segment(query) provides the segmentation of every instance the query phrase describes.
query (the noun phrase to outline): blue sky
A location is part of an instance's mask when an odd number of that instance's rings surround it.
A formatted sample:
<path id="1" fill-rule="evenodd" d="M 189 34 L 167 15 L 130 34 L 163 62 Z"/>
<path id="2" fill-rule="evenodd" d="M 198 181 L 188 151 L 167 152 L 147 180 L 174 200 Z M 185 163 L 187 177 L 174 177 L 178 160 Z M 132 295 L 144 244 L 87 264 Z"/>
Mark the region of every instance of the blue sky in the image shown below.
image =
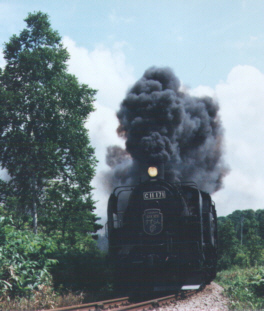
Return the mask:
<path id="1" fill-rule="evenodd" d="M 49 13 L 53 28 L 58 30 L 62 36 L 68 36 L 74 40 L 77 45 L 85 47 L 90 50 L 94 49 L 100 43 L 110 48 L 117 42 L 123 42 L 123 49 L 128 62 L 133 65 L 136 77 L 141 76 L 145 68 L 153 65 L 160 66 L 168 65 L 174 68 L 181 80 L 193 87 L 203 84 L 213 86 L 221 80 L 225 79 L 231 68 L 238 64 L 245 64 L 255 66 L 264 72 L 263 56 L 264 40 L 264 1 L 256 0 L 252 1 L 204 0 L 136 0 L 132 1 L 124 0 L 120 1 L 102 0 L 56 1 L 26 0 L 10 1 L 0 1 L 1 15 L 1 27 L 0 36 L 1 42 L 6 41 L 12 34 L 16 33 L 24 27 L 23 20 L 29 12 L 40 10 Z"/>
<path id="2" fill-rule="evenodd" d="M 263 145 L 264 124 L 263 120 L 264 106 L 264 0 L 188 0 L 136 0 L 132 1 L 94 0 L 45 0 L 12 0 L 6 1 L 0 0 L 0 44 L 7 42 L 12 34 L 18 34 L 25 26 L 23 20 L 29 12 L 40 10 L 49 14 L 52 28 L 58 30 L 71 56 L 69 63 L 69 71 L 75 74 L 81 81 L 99 90 L 96 104 L 97 110 L 91 117 L 87 125 L 90 130 L 90 136 L 100 162 L 97 177 L 94 182 L 97 189 L 94 197 L 99 200 L 98 212 L 104 219 L 107 197 L 100 188 L 100 173 L 106 169 L 104 161 L 106 147 L 111 144 L 125 145 L 115 134 L 117 123 L 115 115 L 127 89 L 134 82 L 141 77 L 145 70 L 151 66 L 170 66 L 184 85 L 194 94 L 202 95 L 207 94 L 217 97 L 220 103 L 222 120 L 225 128 L 226 159 L 232 171 L 226 178 L 225 188 L 214 195 L 219 215 L 226 215 L 237 209 L 251 208 L 255 209 L 264 208 L 264 176 Z M 0 66 L 5 66 L 0 51 Z"/>

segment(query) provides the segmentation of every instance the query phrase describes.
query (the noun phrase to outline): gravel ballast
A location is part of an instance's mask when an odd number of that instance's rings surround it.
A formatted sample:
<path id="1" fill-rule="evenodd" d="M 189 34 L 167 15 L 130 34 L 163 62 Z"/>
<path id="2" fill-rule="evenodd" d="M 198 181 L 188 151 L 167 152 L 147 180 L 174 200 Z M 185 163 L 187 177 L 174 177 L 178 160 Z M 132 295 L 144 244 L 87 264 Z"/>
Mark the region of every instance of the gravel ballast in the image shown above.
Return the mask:
<path id="1" fill-rule="evenodd" d="M 223 288 L 219 285 L 213 282 L 209 285 L 207 285 L 203 291 L 197 293 L 197 294 L 183 300 L 178 301 L 170 306 L 164 307 L 157 309 L 157 311 L 199 311 L 229 311 L 228 304 L 228 298 L 223 296 Z"/>

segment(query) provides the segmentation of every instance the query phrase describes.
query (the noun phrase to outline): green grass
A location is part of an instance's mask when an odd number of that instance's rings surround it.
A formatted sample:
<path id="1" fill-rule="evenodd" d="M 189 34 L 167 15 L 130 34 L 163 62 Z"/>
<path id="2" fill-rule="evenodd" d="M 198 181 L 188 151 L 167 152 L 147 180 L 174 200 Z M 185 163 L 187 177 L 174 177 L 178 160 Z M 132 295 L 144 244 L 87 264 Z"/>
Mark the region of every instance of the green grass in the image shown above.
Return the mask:
<path id="1" fill-rule="evenodd" d="M 230 299 L 230 308 L 234 310 L 264 310 L 264 266 L 258 266 L 260 267 L 255 267 L 240 269 L 242 268 L 235 267 L 229 270 L 220 271 L 217 275 L 216 282 L 225 288 L 224 294 Z"/>

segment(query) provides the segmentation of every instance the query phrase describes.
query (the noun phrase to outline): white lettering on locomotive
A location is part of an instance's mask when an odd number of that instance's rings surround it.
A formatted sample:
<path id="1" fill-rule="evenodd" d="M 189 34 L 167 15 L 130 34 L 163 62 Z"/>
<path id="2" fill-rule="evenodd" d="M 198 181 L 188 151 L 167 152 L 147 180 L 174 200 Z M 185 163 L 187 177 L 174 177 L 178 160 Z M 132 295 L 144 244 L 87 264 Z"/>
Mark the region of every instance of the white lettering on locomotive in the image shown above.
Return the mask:
<path id="1" fill-rule="evenodd" d="M 152 191 L 150 192 L 144 192 L 143 195 L 143 199 L 146 200 L 164 199 L 166 198 L 166 192 L 164 191 Z"/>

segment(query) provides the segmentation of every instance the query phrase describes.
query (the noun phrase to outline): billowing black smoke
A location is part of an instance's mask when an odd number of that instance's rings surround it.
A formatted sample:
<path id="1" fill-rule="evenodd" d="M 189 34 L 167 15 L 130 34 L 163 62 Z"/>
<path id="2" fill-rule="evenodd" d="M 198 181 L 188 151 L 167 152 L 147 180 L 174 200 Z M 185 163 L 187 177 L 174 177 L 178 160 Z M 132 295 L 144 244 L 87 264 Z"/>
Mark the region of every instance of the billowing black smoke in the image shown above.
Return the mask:
<path id="1" fill-rule="evenodd" d="M 220 105 L 210 97 L 199 98 L 191 96 L 186 92 L 180 90 L 180 82 L 170 68 L 160 68 L 152 67 L 145 72 L 143 76 L 128 92 L 117 114 L 120 124 L 117 130 L 118 134 L 126 139 L 126 151 L 116 147 L 108 147 L 107 162 L 113 168 L 108 177 L 110 185 L 114 186 L 138 182 L 135 177 L 139 175 L 139 168 L 142 163 L 148 164 L 165 163 L 165 179 L 172 181 L 179 179 L 183 181 L 195 181 L 199 188 L 210 193 L 214 192 L 221 188 L 223 177 L 227 174 L 228 169 L 223 160 L 222 154 L 223 144 L 223 128 L 218 114 Z"/>

